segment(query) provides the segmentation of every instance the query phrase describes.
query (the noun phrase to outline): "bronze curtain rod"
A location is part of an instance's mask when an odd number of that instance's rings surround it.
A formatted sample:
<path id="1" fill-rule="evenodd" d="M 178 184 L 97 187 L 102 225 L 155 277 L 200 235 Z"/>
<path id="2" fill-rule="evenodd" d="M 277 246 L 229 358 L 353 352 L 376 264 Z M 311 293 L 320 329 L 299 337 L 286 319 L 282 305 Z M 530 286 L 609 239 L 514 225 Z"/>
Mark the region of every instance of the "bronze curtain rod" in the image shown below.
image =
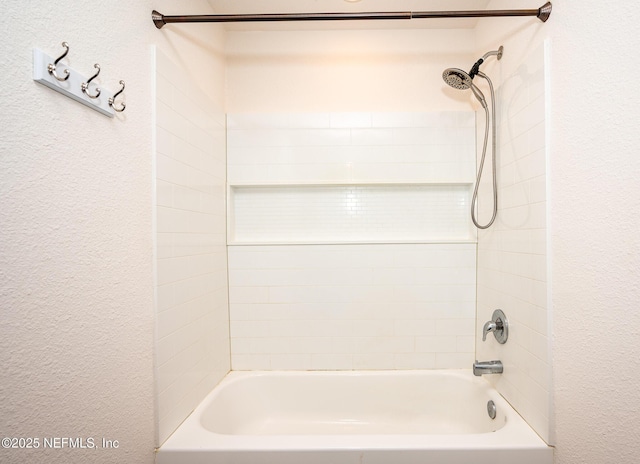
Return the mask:
<path id="1" fill-rule="evenodd" d="M 263 22 L 286 21 L 322 21 L 345 20 L 397 20 L 475 17 L 494 17 L 535 16 L 543 22 L 547 21 L 551 13 L 552 7 L 551 2 L 547 2 L 541 7 L 537 9 L 507 10 L 446 11 L 400 12 L 334 13 L 303 13 L 281 14 L 249 14 L 227 15 L 202 15 L 180 16 L 165 16 L 155 10 L 152 13 L 152 19 L 156 27 L 160 30 L 165 24 L 176 23 L 193 23 L 216 22 L 220 23 L 239 22 Z"/>

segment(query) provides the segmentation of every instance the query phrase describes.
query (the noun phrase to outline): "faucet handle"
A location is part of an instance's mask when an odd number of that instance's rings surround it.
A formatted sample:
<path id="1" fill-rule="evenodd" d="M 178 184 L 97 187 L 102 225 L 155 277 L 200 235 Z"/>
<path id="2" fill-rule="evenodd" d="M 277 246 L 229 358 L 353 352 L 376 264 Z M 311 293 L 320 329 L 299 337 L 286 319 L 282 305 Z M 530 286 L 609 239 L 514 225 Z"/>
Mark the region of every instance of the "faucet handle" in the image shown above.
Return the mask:
<path id="1" fill-rule="evenodd" d="M 502 344 L 506 343 L 508 336 L 508 322 L 506 316 L 502 310 L 496 309 L 493 313 L 492 320 L 485 323 L 483 327 L 483 336 L 482 340 L 486 342 L 486 337 L 489 332 L 493 332 L 494 336 L 499 343 Z"/>
<path id="2" fill-rule="evenodd" d="M 489 321 L 484 324 L 483 328 L 483 332 L 482 341 L 486 341 L 487 334 L 490 332 L 494 332 L 498 330 L 499 330 L 498 324 L 493 321 Z"/>

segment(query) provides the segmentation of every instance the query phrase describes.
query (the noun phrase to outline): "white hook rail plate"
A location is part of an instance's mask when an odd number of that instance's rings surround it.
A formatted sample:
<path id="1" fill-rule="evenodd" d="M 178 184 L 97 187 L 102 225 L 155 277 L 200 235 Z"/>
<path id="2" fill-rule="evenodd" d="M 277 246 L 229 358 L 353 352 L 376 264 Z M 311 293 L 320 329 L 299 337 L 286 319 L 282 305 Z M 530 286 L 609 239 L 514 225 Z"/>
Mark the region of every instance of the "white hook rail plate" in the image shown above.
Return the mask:
<path id="1" fill-rule="evenodd" d="M 36 47 L 33 51 L 33 80 L 83 104 L 109 117 L 114 117 L 115 111 L 109 105 L 107 100 L 114 95 L 109 91 L 101 87 L 101 93 L 97 98 L 93 99 L 84 94 L 81 89 L 82 83 L 87 82 L 89 78 L 82 75 L 76 71 L 61 63 L 57 66 L 59 75 L 65 69 L 69 69 L 69 78 L 64 81 L 59 81 L 47 71 L 48 64 L 53 63 L 57 59 L 48 55 Z"/>

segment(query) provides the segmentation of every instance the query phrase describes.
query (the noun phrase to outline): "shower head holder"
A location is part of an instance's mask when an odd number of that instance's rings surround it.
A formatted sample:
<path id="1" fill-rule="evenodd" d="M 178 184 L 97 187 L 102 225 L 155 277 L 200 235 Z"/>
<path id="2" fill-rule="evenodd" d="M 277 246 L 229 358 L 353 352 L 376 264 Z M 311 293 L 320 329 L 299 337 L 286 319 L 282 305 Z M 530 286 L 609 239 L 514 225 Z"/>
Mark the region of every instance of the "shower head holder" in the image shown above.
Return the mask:
<path id="1" fill-rule="evenodd" d="M 482 59 L 481 57 L 472 67 L 468 74 L 471 79 L 472 79 L 478 74 L 480 66 L 484 61 L 483 57 Z"/>

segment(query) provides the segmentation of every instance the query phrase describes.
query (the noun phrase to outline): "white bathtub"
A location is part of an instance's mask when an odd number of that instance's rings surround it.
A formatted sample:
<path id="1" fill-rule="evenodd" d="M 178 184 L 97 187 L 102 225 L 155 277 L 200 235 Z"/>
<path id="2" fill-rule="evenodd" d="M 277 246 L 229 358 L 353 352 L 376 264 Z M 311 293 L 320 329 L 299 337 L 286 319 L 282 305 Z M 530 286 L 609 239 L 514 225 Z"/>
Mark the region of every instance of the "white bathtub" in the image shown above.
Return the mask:
<path id="1" fill-rule="evenodd" d="M 447 370 L 443 371 L 299 372 L 231 372 L 205 399 L 157 452 L 157 464 L 201 464 L 208 463 L 257 464 L 419 464 L 436 463 L 451 464 L 552 464 L 552 451 L 497 392 L 484 379 L 475 377 L 468 371 Z M 487 412 L 488 400 L 494 400 L 498 415 L 492 421 Z"/>

